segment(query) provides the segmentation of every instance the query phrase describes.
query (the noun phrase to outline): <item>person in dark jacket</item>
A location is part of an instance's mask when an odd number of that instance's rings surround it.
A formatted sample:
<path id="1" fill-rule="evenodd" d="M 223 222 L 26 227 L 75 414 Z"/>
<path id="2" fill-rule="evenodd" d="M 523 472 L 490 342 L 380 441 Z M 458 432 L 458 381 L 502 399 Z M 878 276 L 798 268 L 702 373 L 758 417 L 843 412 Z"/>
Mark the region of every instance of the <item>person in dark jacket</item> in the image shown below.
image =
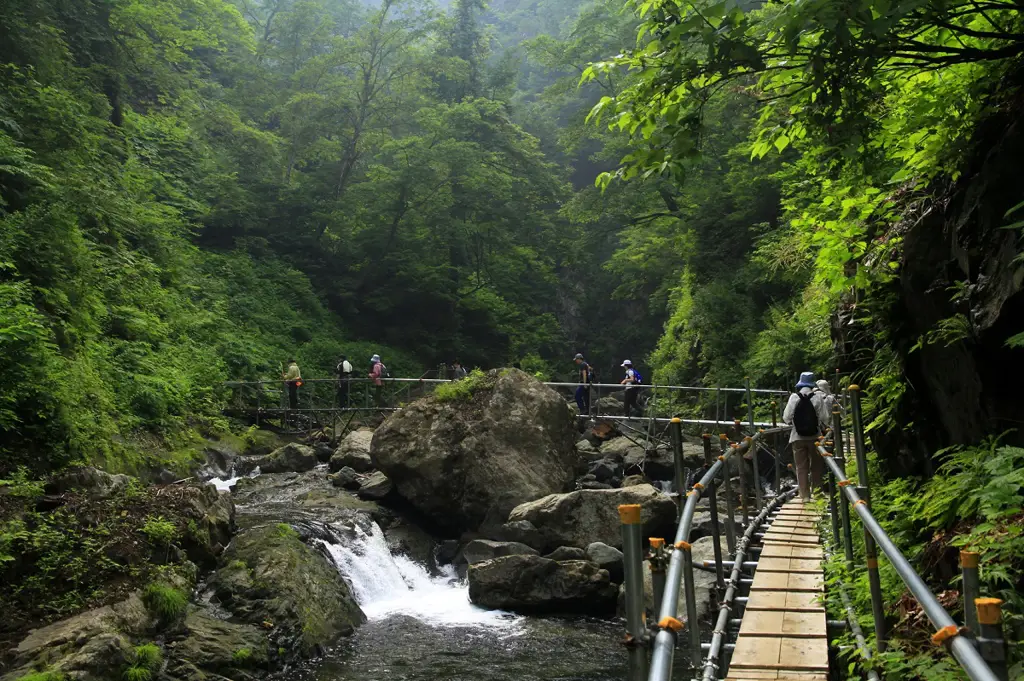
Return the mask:
<path id="1" fill-rule="evenodd" d="M 579 385 L 575 392 L 575 398 L 579 411 L 580 415 L 589 415 L 591 406 L 591 384 L 593 381 L 593 369 L 586 361 L 581 353 L 577 353 L 573 359 L 578 371 Z"/>

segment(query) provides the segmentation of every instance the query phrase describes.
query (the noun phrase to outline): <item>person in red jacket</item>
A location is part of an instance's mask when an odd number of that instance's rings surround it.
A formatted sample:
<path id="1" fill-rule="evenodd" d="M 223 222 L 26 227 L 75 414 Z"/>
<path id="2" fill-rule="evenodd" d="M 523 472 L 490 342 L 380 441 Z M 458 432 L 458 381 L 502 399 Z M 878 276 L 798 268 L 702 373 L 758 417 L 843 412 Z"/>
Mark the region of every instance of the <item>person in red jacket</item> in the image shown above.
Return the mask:
<path id="1" fill-rule="evenodd" d="M 374 354 L 371 358 L 372 369 L 368 376 L 374 383 L 374 405 L 378 407 L 383 407 L 383 383 L 382 379 L 386 376 L 386 370 L 378 354 Z"/>

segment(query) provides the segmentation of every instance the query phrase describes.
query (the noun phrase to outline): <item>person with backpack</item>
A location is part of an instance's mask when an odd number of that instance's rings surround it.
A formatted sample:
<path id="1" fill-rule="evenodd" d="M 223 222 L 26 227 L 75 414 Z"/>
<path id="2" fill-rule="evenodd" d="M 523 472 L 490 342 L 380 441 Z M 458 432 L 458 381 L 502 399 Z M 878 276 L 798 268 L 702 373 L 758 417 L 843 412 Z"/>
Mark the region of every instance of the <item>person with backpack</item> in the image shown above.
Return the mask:
<path id="1" fill-rule="evenodd" d="M 832 393 L 830 385 L 828 381 L 824 379 L 820 379 L 816 383 L 817 388 L 816 392 L 820 395 L 825 404 L 827 413 L 831 415 L 834 409 L 838 406 L 841 412 L 841 406 L 838 399 L 838 396 Z"/>
<path id="2" fill-rule="evenodd" d="M 582 353 L 577 353 L 574 358 L 574 362 L 578 368 L 579 385 L 575 393 L 575 398 L 579 411 L 579 415 L 589 415 L 591 406 L 591 385 L 594 381 L 594 377 L 595 373 L 593 367 L 586 362 Z"/>
<path id="3" fill-rule="evenodd" d="M 816 448 L 816 443 L 820 438 L 823 431 L 829 424 L 831 417 L 821 393 L 817 392 L 813 372 L 802 372 L 795 391 L 791 394 L 783 414 L 783 422 L 792 426 L 790 437 L 800 496 L 805 501 L 811 500 L 811 491 L 821 486 L 824 464 Z"/>
<path id="4" fill-rule="evenodd" d="M 372 369 L 368 376 L 374 383 L 374 403 L 378 408 L 383 406 L 383 379 L 389 377 L 388 372 L 379 355 L 375 353 L 371 358 Z"/>
<path id="5" fill-rule="evenodd" d="M 455 359 L 452 366 L 452 380 L 455 381 L 463 379 L 467 377 L 468 373 L 465 367 L 463 367 L 459 359 Z"/>
<path id="6" fill-rule="evenodd" d="M 338 407 L 343 409 L 349 407 L 350 401 L 350 387 L 351 375 L 353 371 L 353 366 L 347 359 L 347 355 L 342 355 L 340 360 L 336 367 L 337 375 L 337 399 Z"/>
<path id="7" fill-rule="evenodd" d="M 620 366 L 625 369 L 625 376 L 619 385 L 625 385 L 624 406 L 624 414 L 626 418 L 630 418 L 632 410 L 637 409 L 637 401 L 639 393 L 637 386 L 641 384 L 643 379 L 639 372 L 633 366 L 631 360 L 627 359 Z"/>

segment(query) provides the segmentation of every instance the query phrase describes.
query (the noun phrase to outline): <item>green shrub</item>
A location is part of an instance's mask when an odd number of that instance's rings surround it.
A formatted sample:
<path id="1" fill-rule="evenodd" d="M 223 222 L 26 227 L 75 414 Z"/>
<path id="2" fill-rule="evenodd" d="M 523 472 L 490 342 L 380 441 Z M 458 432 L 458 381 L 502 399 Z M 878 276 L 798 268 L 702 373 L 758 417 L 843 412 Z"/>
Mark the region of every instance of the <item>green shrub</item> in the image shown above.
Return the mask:
<path id="1" fill-rule="evenodd" d="M 152 672 L 148 669 L 144 667 L 132 666 L 127 669 L 124 674 L 125 681 L 151 681 L 152 677 Z"/>
<path id="2" fill-rule="evenodd" d="M 253 656 L 252 650 L 248 648 L 240 648 L 234 652 L 232 657 L 235 665 L 240 666 L 244 666 L 249 663 Z"/>
<path id="3" fill-rule="evenodd" d="M 67 681 L 67 676 L 61 672 L 49 671 L 47 672 L 39 672 L 33 673 L 20 677 L 17 681 Z"/>
<path id="4" fill-rule="evenodd" d="M 447 383 L 439 384 L 435 390 L 435 397 L 440 402 L 464 402 L 469 401 L 477 390 L 489 386 L 488 375 L 478 369 L 474 369 L 463 379 Z"/>
<path id="5" fill-rule="evenodd" d="M 147 586 L 143 592 L 142 599 L 148 610 L 156 616 L 165 624 L 178 620 L 185 612 L 188 602 L 187 596 L 180 590 L 161 582 L 154 582 Z"/>
<path id="6" fill-rule="evenodd" d="M 155 643 L 150 643 L 135 647 L 133 651 L 133 666 L 148 669 L 154 671 L 159 668 L 162 662 L 162 651 Z"/>
<path id="7" fill-rule="evenodd" d="M 0 479 L 0 487 L 6 488 L 6 494 L 15 497 L 29 500 L 37 498 L 42 496 L 44 489 L 44 482 L 30 479 L 30 475 L 28 469 L 24 467 L 18 467 L 11 475 L 8 479 Z"/>
<path id="8" fill-rule="evenodd" d="M 156 546 L 163 547 L 169 546 L 178 536 L 178 531 L 173 522 L 165 519 L 161 516 L 149 516 L 140 530 L 146 535 L 150 542 Z"/>
<path id="9" fill-rule="evenodd" d="M 288 523 L 280 523 L 276 526 L 277 534 L 278 536 L 284 538 L 299 538 L 298 534 Z"/>

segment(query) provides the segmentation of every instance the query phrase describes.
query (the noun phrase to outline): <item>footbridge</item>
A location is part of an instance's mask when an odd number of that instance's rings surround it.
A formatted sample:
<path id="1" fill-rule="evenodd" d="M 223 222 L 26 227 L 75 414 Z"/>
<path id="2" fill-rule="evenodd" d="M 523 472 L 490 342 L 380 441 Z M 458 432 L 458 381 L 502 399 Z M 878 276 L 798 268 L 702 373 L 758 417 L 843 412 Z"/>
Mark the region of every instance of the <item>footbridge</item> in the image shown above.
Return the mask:
<path id="1" fill-rule="evenodd" d="M 876 519 L 871 506 L 869 476 L 858 386 L 851 384 L 835 407 L 830 431 L 816 444 L 825 472 L 824 488 L 810 501 L 799 500 L 789 478 L 776 476 L 773 486 L 762 495 L 756 471 L 745 462 L 746 455 L 768 445 L 780 454 L 779 442 L 788 440 L 788 427 L 753 428 L 751 434 L 736 439 L 727 433 L 703 435 L 706 465 L 698 481 L 679 491 L 682 502 L 676 535 L 668 545 L 663 538 L 648 538 L 646 545 L 654 592 L 655 613 L 645 613 L 643 598 L 644 545 L 638 507 L 620 506 L 624 547 L 629 681 L 666 681 L 690 677 L 702 681 L 832 681 L 859 676 L 875 681 L 880 679 L 873 657 L 886 649 L 888 635 L 879 570 L 879 554 L 887 560 L 932 624 L 931 644 L 950 655 L 972 681 L 1009 681 L 1003 635 L 999 600 L 979 594 L 978 553 L 961 552 L 963 622 L 956 622 Z M 710 511 L 715 560 L 697 563 L 692 558 L 690 537 L 695 511 L 706 502 Z M 713 619 L 708 636 L 702 632 L 697 612 L 695 574 L 700 569 L 715 573 Z M 856 613 L 841 576 L 865 574 L 870 587 L 871 613 Z M 742 507 L 742 534 L 718 520 L 721 512 L 732 518 L 737 507 Z M 681 421 L 674 419 L 668 426 L 680 466 Z M 846 566 L 826 580 L 823 570 L 834 562 Z M 866 633 L 859 624 L 860 615 L 869 615 L 873 626 Z M 685 651 L 686 665 L 675 659 L 678 650 Z M 743 484 L 753 474 L 755 485 Z M 686 612 L 680 613 L 681 593 Z"/>

